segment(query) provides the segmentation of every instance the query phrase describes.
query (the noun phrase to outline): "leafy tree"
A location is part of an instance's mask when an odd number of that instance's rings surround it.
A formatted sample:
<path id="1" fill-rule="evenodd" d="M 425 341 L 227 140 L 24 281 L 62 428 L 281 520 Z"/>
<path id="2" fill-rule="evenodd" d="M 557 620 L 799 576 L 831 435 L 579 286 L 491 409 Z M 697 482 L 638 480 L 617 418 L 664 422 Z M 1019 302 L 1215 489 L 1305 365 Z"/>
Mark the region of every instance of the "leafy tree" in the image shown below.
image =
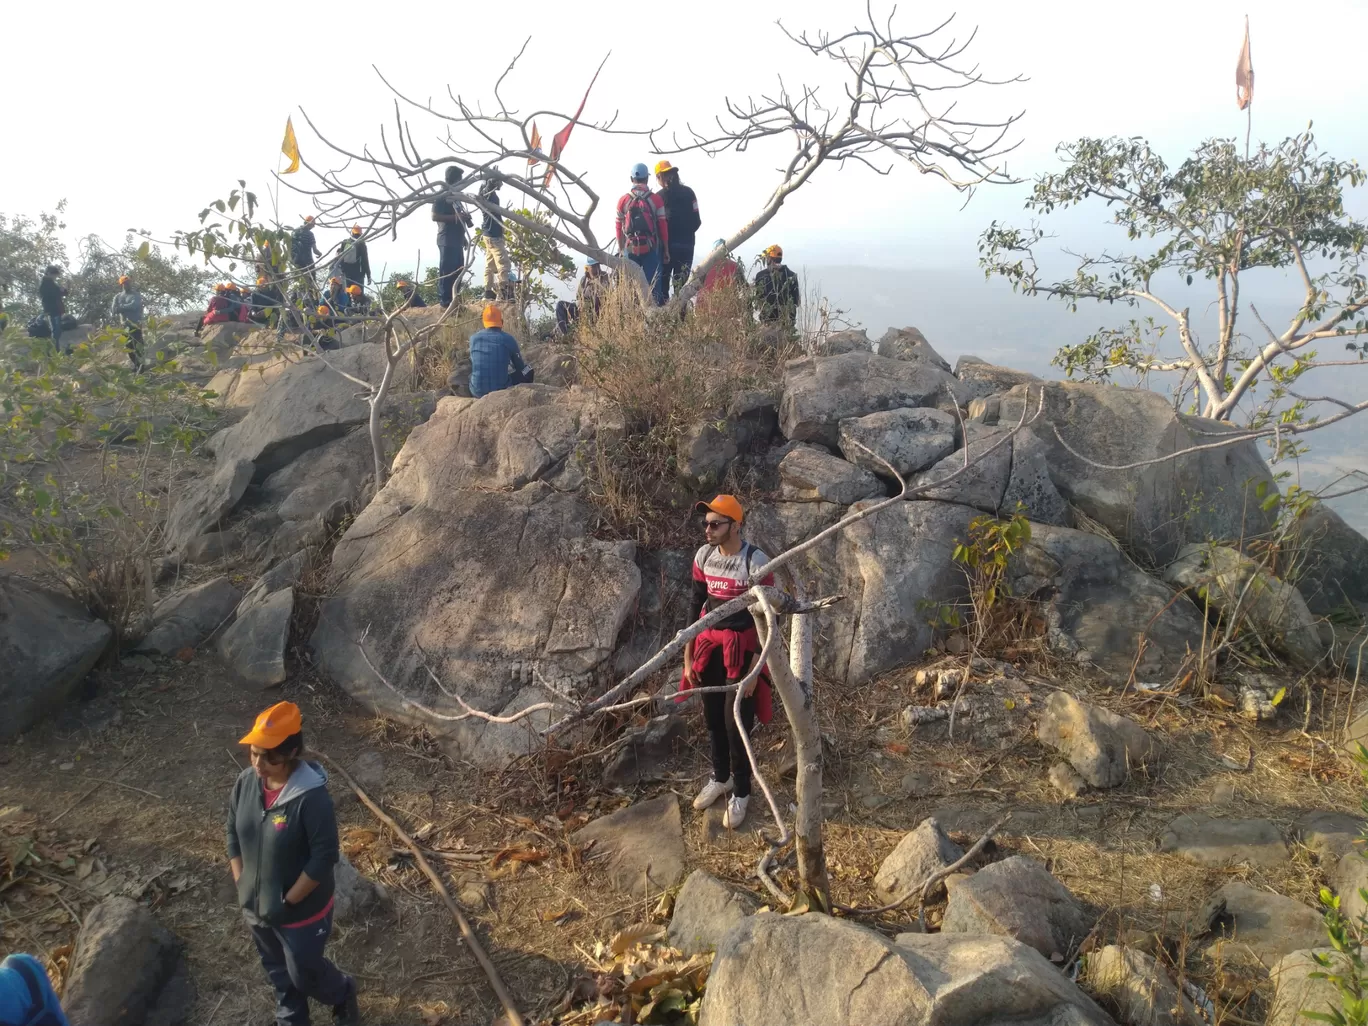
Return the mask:
<path id="1" fill-rule="evenodd" d="M 45 266 L 54 263 L 65 266 L 67 257 L 65 248 L 57 234 L 66 227 L 60 216 L 67 206 L 64 199 L 58 205 L 55 214 L 41 213 L 36 221 L 21 215 L 10 217 L 0 214 L 0 308 L 17 320 L 30 317 L 40 312 L 38 285 Z"/>
<path id="2" fill-rule="evenodd" d="M 142 296 L 148 315 L 165 315 L 195 306 L 203 302 L 205 291 L 214 277 L 209 272 L 183 263 L 174 256 L 164 256 L 159 248 L 145 241 L 140 244 L 129 234 L 119 249 L 112 249 L 97 236 L 89 235 L 80 244 L 82 259 L 80 270 L 68 279 L 68 308 L 84 323 L 102 323 L 107 317 L 111 300 L 119 289 L 118 278 L 125 273 L 131 277 Z"/>
<path id="3" fill-rule="evenodd" d="M 559 296 L 546 279 L 551 278 L 561 282 L 570 282 L 575 279 L 577 268 L 576 262 L 549 233 L 551 219 L 545 210 L 523 208 L 514 212 L 535 227 L 529 227 L 517 221 L 506 221 L 506 238 L 512 269 L 517 276 L 515 295 L 519 308 L 525 311 L 532 307 L 552 310 Z"/>
<path id="4" fill-rule="evenodd" d="M 1336 404 L 1336 420 L 1359 410 L 1333 400 L 1314 400 L 1293 390 L 1298 378 L 1318 365 L 1316 344 L 1336 340 L 1355 355 L 1346 362 L 1358 365 L 1366 350 L 1353 340 L 1368 331 L 1368 285 L 1362 269 L 1368 227 L 1344 210 L 1344 189 L 1362 184 L 1365 172 L 1353 161 L 1338 161 L 1319 152 L 1309 130 L 1247 156 L 1231 139 L 1207 140 L 1174 169 L 1140 138 L 1084 139 L 1058 147 L 1066 169 L 1038 177 L 1026 208 L 1041 216 L 1096 200 L 1111 210 L 1110 222 L 1125 232 L 1126 246 L 1096 255 L 1068 254 L 1077 261 L 1073 275 L 1053 282 L 1042 276 L 1035 250 L 1047 236 L 1037 222 L 1024 230 L 994 223 L 980 237 L 981 264 L 987 275 L 1002 275 L 1024 294 L 1059 298 L 1075 310 L 1083 299 L 1152 310 L 1121 328 L 1102 328 L 1083 341 L 1061 348 L 1053 361 L 1070 375 L 1101 381 L 1120 369 L 1134 372 L 1142 381 L 1155 374 L 1172 375 L 1175 401 L 1192 394 L 1195 413 L 1230 421 L 1240 409 L 1253 429 L 1274 424 L 1313 426 L 1317 401 Z M 1240 293 L 1255 270 L 1270 278 L 1292 272 L 1304 288 L 1299 308 L 1278 320 L 1250 304 L 1247 318 Z M 1200 310 L 1213 301 L 1219 320 L 1215 339 L 1199 339 L 1183 289 L 1203 280 L 1211 289 L 1196 302 Z M 1296 452 L 1294 444 L 1279 436 L 1274 457 Z"/>

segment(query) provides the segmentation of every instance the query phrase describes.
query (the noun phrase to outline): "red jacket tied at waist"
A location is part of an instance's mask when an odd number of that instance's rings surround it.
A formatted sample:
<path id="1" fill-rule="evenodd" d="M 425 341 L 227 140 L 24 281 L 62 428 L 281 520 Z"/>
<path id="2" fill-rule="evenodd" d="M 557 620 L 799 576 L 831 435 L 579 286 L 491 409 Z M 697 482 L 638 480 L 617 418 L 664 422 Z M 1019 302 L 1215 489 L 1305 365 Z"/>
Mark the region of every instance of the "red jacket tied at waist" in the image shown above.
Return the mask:
<path id="1" fill-rule="evenodd" d="M 694 639 L 692 668 L 696 674 L 702 676 L 716 649 L 721 649 L 727 680 L 738 680 L 746 675 L 750 655 L 761 652 L 757 629 L 753 626 L 747 630 L 741 631 L 714 628 L 703 631 Z M 762 724 L 770 722 L 773 712 L 772 699 L 767 666 L 761 671 L 754 693 L 757 717 Z M 675 701 L 684 701 L 694 685 L 683 675 L 680 684 L 680 694 Z"/>

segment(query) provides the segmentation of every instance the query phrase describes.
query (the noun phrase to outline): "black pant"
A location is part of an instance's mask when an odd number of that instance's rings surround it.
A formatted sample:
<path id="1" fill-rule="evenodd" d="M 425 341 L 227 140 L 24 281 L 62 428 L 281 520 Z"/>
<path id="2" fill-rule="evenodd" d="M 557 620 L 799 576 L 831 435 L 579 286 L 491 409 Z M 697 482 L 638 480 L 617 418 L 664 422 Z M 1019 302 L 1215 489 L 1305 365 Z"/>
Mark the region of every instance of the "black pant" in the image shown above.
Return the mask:
<path id="1" fill-rule="evenodd" d="M 574 323 L 578 320 L 579 314 L 578 304 L 574 302 L 561 300 L 556 302 L 554 310 L 558 334 L 562 336 L 568 335 Z"/>
<path id="2" fill-rule="evenodd" d="M 695 247 L 693 242 L 683 243 L 677 243 L 672 241 L 669 246 L 670 262 L 668 269 L 669 275 L 669 282 L 666 289 L 672 287 L 674 295 L 678 295 L 686 284 L 692 272 L 692 265 Z"/>
<path id="3" fill-rule="evenodd" d="M 141 370 L 143 362 L 143 335 L 141 326 L 128 326 L 126 330 L 125 348 L 129 355 L 131 363 L 135 371 Z"/>
<path id="4" fill-rule="evenodd" d="M 324 956 L 324 949 L 332 928 L 332 911 L 322 919 L 308 926 L 292 927 L 251 926 L 251 930 L 264 968 L 277 996 L 276 1022 L 282 1026 L 306 1026 L 310 1022 L 308 1001 L 310 997 L 322 1004 L 332 1006 L 342 1005 L 351 994 L 355 983 Z"/>
<path id="5" fill-rule="evenodd" d="M 706 692 L 701 695 L 705 720 L 709 731 L 714 780 L 724 782 L 730 777 L 733 783 L 733 792 L 736 797 L 745 798 L 750 795 L 752 775 L 751 765 L 734 718 L 734 692 Z M 722 651 L 718 648 L 714 650 L 705 670 L 700 676 L 700 686 L 707 687 L 721 686 L 728 683 Z M 755 720 L 755 695 L 741 701 L 741 726 L 749 737 Z"/>
<path id="6" fill-rule="evenodd" d="M 465 267 L 465 241 L 460 242 L 439 244 L 439 301 L 443 308 L 450 307 L 458 280 Z"/>

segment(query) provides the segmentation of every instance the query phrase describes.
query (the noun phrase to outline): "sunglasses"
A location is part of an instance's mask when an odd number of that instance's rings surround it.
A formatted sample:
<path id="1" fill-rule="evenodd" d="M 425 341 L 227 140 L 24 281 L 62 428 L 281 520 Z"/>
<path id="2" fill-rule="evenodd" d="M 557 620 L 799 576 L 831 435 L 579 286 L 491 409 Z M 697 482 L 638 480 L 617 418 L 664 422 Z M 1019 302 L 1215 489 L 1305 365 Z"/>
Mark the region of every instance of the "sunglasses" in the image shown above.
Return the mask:
<path id="1" fill-rule="evenodd" d="M 734 522 L 727 519 L 720 519 L 716 520 L 710 519 L 705 519 L 704 524 L 705 531 L 719 530 L 725 526 Z"/>

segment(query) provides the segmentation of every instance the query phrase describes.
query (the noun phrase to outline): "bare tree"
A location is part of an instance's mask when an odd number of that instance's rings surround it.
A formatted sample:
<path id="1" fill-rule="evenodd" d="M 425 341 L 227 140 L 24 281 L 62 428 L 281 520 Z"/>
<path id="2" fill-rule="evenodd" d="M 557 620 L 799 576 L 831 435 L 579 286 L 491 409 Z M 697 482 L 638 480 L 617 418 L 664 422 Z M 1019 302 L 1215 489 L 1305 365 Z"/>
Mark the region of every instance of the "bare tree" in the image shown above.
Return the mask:
<path id="1" fill-rule="evenodd" d="M 788 139 L 794 150 L 779 170 L 779 181 L 761 210 L 701 261 L 679 303 L 686 302 L 713 264 L 769 224 L 787 200 L 825 164 L 860 163 L 883 175 L 900 163 L 940 177 L 956 189 L 968 192 L 979 184 L 1012 182 L 1002 161 L 1015 145 L 1008 137 L 1020 114 L 977 121 L 956 112 L 959 91 L 1018 80 L 986 78 L 976 67 L 959 64 L 975 35 L 959 40 L 948 35 L 949 20 L 920 34 L 902 35 L 867 11 L 867 24 L 840 35 L 783 33 L 810 55 L 827 58 L 839 75 L 838 82 L 789 88 L 781 78 L 775 93 L 727 103 L 714 131 L 665 134 L 665 127 L 618 128 L 617 117 L 580 124 L 589 132 L 637 136 L 657 154 L 744 152 L 770 140 Z M 600 239 L 591 225 L 601 200 L 584 175 L 532 146 L 532 124 L 573 119 L 552 110 L 519 111 L 506 104 L 500 90 L 525 50 L 527 43 L 492 87 L 493 101 L 484 104 L 451 91 L 440 105 L 410 97 L 381 75 L 396 104 L 393 127 L 382 126 L 378 143 L 354 149 L 335 141 L 304 111 L 304 121 L 341 165 L 333 169 L 303 160 L 315 183 L 308 186 L 282 179 L 286 185 L 314 199 L 322 224 L 361 222 L 372 232 L 395 232 L 400 221 L 422 209 L 446 189 L 442 170 L 452 164 L 467 171 L 459 189 L 461 202 L 487 212 L 491 207 L 478 195 L 480 183 L 494 178 L 521 195 L 528 208 L 545 211 L 549 222 L 540 224 L 504 206 L 499 212 L 507 220 L 614 268 L 623 267 L 645 292 L 645 278 L 616 251 L 616 238 Z M 411 117 L 432 118 L 446 130 L 439 152 L 426 153 L 417 145 Z M 499 165 L 525 166 L 540 161 L 525 177 L 499 171 Z"/>

